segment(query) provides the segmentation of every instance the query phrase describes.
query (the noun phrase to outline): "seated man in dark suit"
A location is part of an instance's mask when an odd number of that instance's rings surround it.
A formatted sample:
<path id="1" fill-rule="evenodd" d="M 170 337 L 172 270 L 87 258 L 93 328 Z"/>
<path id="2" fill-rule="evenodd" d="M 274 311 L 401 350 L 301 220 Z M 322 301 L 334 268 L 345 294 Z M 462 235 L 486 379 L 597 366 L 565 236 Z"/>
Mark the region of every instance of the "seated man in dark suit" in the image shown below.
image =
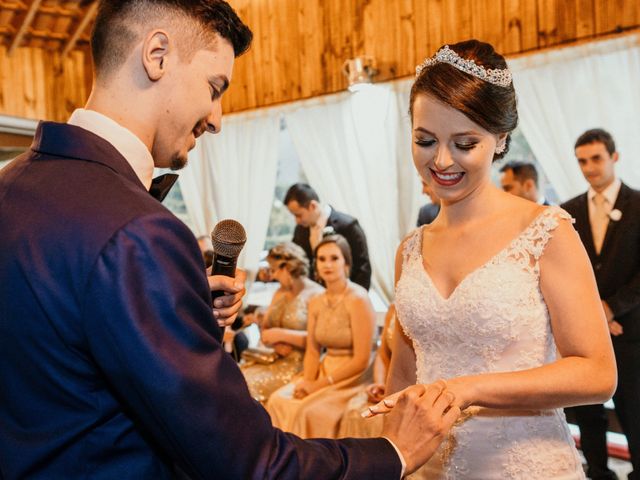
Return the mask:
<path id="1" fill-rule="evenodd" d="M 227 3 L 221 0 L 103 0 L 98 10 L 91 41 L 96 77 L 86 108 L 76 110 L 67 124 L 40 122 L 31 149 L 0 171 L 0 223 L 3 232 L 0 259 L 0 477 L 4 479 L 170 479 L 177 473 L 196 479 L 400 479 L 403 457 L 408 473 L 428 459 L 458 414 L 451 395 L 442 387 L 413 386 L 404 393 L 401 408 L 388 415 L 383 438 L 355 440 L 303 440 L 273 428 L 266 412 L 251 397 L 238 367 L 221 346 L 222 326 L 232 323 L 241 305 L 245 275 L 208 277 L 194 234 L 149 193 L 153 168 L 181 168 L 200 134 L 221 130 L 221 95 L 228 87 L 235 57 L 248 49 L 252 34 Z M 227 292 L 212 305 L 211 290 Z"/>
<path id="2" fill-rule="evenodd" d="M 422 188 L 422 193 L 429 197 L 431 202 L 422 206 L 419 211 L 417 223 L 417 227 L 427 224 L 429 224 L 433 222 L 439 213 L 440 209 L 440 199 L 430 187 L 425 182 L 421 180 Z"/>
<path id="3" fill-rule="evenodd" d="M 294 232 L 293 241 L 304 249 L 312 264 L 314 260 L 313 252 L 316 245 L 323 239 L 323 234 L 328 232 L 340 234 L 346 239 L 350 246 L 353 258 L 350 280 L 369 290 L 371 281 L 371 267 L 369 259 L 366 236 L 357 219 L 347 214 L 334 210 L 331 206 L 321 203 L 315 190 L 307 184 L 297 183 L 290 187 L 285 196 L 284 203 L 295 218 L 297 225 Z"/>
<path id="4" fill-rule="evenodd" d="M 633 470 L 627 477 L 632 480 L 640 479 L 640 416 L 638 412 L 640 401 L 640 192 L 632 189 L 616 178 L 615 165 L 619 158 L 612 136 L 602 128 L 585 131 L 576 141 L 575 152 L 580 168 L 589 185 L 588 191 L 564 203 L 562 207 L 574 217 L 576 229 L 591 260 L 613 343 L 618 372 L 618 386 L 613 398 L 616 414 L 627 440 Z M 574 414 L 580 430 L 581 447 L 588 464 L 588 476 L 594 480 L 616 479 L 616 475 L 607 465 L 608 456 L 606 436 L 608 421 L 604 406 L 597 404 L 572 408 L 570 413 Z"/>
<path id="5" fill-rule="evenodd" d="M 544 205 L 549 205 L 545 198 L 539 192 L 539 176 L 536 168 L 534 164 L 528 162 L 516 161 L 512 161 L 505 164 L 500 170 L 501 175 L 500 177 L 501 185 L 504 191 L 537 203 Z"/>

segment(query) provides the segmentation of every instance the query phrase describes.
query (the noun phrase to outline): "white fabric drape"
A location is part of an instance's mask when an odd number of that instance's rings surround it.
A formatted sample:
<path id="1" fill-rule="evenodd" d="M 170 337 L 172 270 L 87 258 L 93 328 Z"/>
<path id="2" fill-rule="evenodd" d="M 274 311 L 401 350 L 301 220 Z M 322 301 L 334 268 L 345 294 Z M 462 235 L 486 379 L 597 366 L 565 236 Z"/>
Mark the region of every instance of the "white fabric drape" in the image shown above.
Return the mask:
<path id="1" fill-rule="evenodd" d="M 355 93 L 346 93 L 316 100 L 311 104 L 302 104 L 285 114 L 288 129 L 300 159 L 303 170 L 323 202 L 329 203 L 336 209 L 357 217 L 367 237 L 373 272 L 373 285 L 387 301 L 391 298 L 393 290 L 393 275 L 395 252 L 399 239 L 398 200 L 398 179 L 396 163 L 397 150 L 396 139 L 399 119 L 396 98 L 389 85 L 372 86 Z"/>
<path id="2" fill-rule="evenodd" d="M 422 194 L 422 188 L 419 175 L 414 166 L 411 149 L 412 144 L 411 121 L 409 114 L 409 101 L 410 91 L 414 81 L 413 76 L 411 78 L 394 82 L 390 84 L 395 97 L 398 108 L 398 123 L 396 131 L 396 159 L 398 174 L 398 199 L 399 205 L 398 216 L 401 239 L 416 227 L 418 212 L 421 206 L 429 202 L 429 199 Z"/>
<path id="3" fill-rule="evenodd" d="M 197 235 L 208 235 L 219 220 L 230 218 L 237 220 L 246 228 L 247 242 L 238 261 L 239 266 L 251 272 L 256 270 L 265 240 L 274 196 L 278 162 L 279 115 L 273 110 L 264 110 L 249 113 L 225 116 L 223 120 L 223 132 L 220 136 L 205 135 L 199 138 L 196 146 L 189 154 L 189 163 L 181 173 L 179 179 L 182 195 Z"/>
<path id="4" fill-rule="evenodd" d="M 640 107 L 640 35 L 635 34 L 623 37 L 519 57 L 508 62 L 513 73 L 518 102 L 521 129 L 537 159 L 563 201 L 585 191 L 587 187 L 576 161 L 573 147 L 578 136 L 587 129 L 599 127 L 609 131 L 615 139 L 620 158 L 616 168 L 617 174 L 623 181 L 636 188 L 640 188 L 640 136 L 637 132 Z"/>

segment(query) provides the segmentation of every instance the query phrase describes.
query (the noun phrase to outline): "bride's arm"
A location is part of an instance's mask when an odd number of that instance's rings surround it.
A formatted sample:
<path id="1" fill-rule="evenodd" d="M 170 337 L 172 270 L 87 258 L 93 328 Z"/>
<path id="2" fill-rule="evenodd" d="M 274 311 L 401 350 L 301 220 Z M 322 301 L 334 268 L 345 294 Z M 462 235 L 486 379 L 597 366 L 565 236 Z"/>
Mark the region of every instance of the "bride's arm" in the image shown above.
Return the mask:
<path id="1" fill-rule="evenodd" d="M 569 222 L 560 221 L 540 260 L 540 287 L 551 317 L 551 325 L 557 348 L 561 358 L 554 362 L 537 368 L 515 372 L 469 376 L 446 380 L 448 389 L 455 393 L 457 403 L 463 407 L 474 405 L 494 408 L 537 409 L 596 403 L 602 403 L 611 397 L 616 387 L 616 366 L 606 321 L 589 260 L 579 237 Z"/>
<path id="2" fill-rule="evenodd" d="M 387 378 L 385 391 L 387 395 L 401 390 L 416 383 L 416 359 L 412 341 L 405 335 L 400 325 L 400 319 L 396 316 L 396 320 L 392 343 L 391 356 L 391 361 Z M 401 274 L 403 257 L 402 252 L 404 248 L 404 241 L 397 250 L 395 264 L 395 283 L 397 284 Z"/>

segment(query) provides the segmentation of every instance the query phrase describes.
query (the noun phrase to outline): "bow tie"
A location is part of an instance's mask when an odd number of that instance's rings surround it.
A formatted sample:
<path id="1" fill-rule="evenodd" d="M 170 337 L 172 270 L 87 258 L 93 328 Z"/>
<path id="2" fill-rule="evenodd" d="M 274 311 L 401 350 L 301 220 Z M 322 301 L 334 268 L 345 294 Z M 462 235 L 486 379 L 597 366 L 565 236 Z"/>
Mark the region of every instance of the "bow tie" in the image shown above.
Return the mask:
<path id="1" fill-rule="evenodd" d="M 174 184 L 178 180 L 178 175 L 169 173 L 168 174 L 164 174 L 157 177 L 153 178 L 149 193 L 155 198 L 159 201 L 162 202 L 167 195 Z"/>

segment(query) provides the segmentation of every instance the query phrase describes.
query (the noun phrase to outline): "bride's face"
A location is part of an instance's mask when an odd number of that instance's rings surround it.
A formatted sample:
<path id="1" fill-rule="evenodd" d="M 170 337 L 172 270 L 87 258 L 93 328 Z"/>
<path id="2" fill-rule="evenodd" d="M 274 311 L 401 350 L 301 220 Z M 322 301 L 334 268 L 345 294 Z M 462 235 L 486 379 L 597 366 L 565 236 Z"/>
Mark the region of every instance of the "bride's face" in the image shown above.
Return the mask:
<path id="1" fill-rule="evenodd" d="M 490 172 L 496 146 L 504 143 L 506 135 L 496 135 L 487 131 L 457 110 L 427 95 L 418 95 L 415 99 L 413 107 L 413 137 L 412 154 L 415 166 L 422 179 L 444 203 L 454 203 L 463 199 L 491 181 Z"/>

